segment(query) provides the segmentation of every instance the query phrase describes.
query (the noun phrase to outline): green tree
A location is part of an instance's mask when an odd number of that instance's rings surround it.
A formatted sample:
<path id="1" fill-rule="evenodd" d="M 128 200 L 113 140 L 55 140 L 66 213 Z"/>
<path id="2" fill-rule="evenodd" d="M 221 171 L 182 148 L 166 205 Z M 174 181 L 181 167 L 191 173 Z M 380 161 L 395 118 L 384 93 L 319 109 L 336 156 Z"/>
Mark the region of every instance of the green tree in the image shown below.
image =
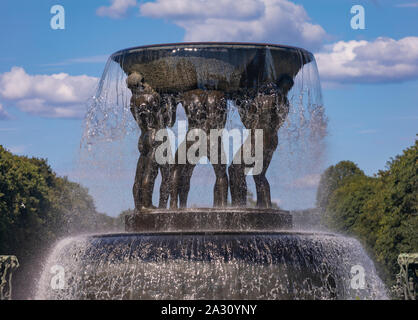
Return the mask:
<path id="1" fill-rule="evenodd" d="M 55 175 L 45 161 L 15 156 L 0 146 L 0 252 L 7 254 L 11 254 L 15 253 L 25 256 L 30 253 L 30 246 L 34 243 L 43 243 L 54 238 L 51 232 L 46 227 L 50 217 L 51 211 L 51 201 L 53 198 L 51 191 L 55 186 Z"/>
<path id="2" fill-rule="evenodd" d="M 0 145 L 0 254 L 18 255 L 21 266 L 17 274 L 17 280 L 25 281 L 36 278 L 36 271 L 40 270 L 39 266 L 52 245 L 61 237 L 82 233 L 115 229 L 115 219 L 97 212 L 92 198 L 88 193 L 87 189 L 78 184 L 57 176 L 44 159 L 31 158 L 14 155 Z"/>
<path id="3" fill-rule="evenodd" d="M 358 168 L 356 164 L 350 161 L 342 161 L 334 166 L 330 166 L 321 176 L 317 192 L 317 207 L 324 210 L 327 208 L 330 198 L 332 194 L 337 188 L 343 184 L 345 179 L 348 177 L 359 175 L 364 176 L 364 172 Z"/>
<path id="4" fill-rule="evenodd" d="M 352 233 L 360 216 L 363 214 L 364 206 L 365 201 L 375 196 L 376 188 L 376 179 L 361 175 L 356 175 L 358 176 L 346 177 L 338 188 L 329 196 L 327 208 L 324 210 L 322 221 L 329 227 L 334 230 L 341 232 Z"/>
<path id="5" fill-rule="evenodd" d="M 405 150 L 403 154 L 388 162 L 386 171 L 378 172 L 384 188 L 380 196 L 384 205 L 379 207 L 381 218 L 375 249 L 378 260 L 387 266 L 387 273 L 390 275 L 397 271 L 398 267 L 396 261 L 398 254 L 402 252 L 409 253 L 418 252 L 418 149 L 418 139 L 413 146 Z"/>
<path id="6" fill-rule="evenodd" d="M 362 241 L 367 250 L 378 264 L 378 268 L 389 287 L 395 282 L 395 275 L 398 271 L 397 256 L 401 253 L 407 253 L 418 252 L 418 218 L 417 214 L 418 202 L 418 140 L 412 147 L 408 148 L 400 155 L 388 162 L 386 170 L 382 170 L 374 177 L 369 177 L 359 173 L 353 166 L 350 174 L 346 174 L 340 179 L 332 178 L 333 169 L 329 168 L 324 174 L 321 182 L 325 181 L 322 190 L 318 190 L 318 203 L 322 203 L 323 220 L 326 226 L 339 232 L 355 236 Z M 332 185 L 327 190 L 324 186 Z M 325 183 L 329 178 L 330 184 Z"/>

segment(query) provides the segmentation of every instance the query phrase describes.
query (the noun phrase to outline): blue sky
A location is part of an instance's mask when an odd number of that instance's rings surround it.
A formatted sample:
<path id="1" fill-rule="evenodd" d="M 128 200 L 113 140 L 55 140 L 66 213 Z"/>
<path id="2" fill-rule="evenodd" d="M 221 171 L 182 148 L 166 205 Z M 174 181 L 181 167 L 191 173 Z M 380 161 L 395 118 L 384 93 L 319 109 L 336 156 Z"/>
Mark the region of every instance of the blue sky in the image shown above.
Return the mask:
<path id="1" fill-rule="evenodd" d="M 60 174 L 68 174 L 71 179 L 82 133 L 82 119 L 85 109 L 85 101 L 93 92 L 97 78 L 101 77 L 108 55 L 123 48 L 148 44 L 187 41 L 246 41 L 279 43 L 302 46 L 312 51 L 317 58 L 323 90 L 324 101 L 329 122 L 329 132 L 326 165 L 334 164 L 341 160 L 353 160 L 370 176 L 385 167 L 385 162 L 413 143 L 418 130 L 418 2 L 411 0 L 391 1 L 307 0 L 303 1 L 277 0 L 213 1 L 197 0 L 165 0 L 147 1 L 125 0 L 92 0 L 86 1 L 64 0 L 2 0 L 0 6 L 0 144 L 18 154 L 47 158 L 52 167 Z M 350 25 L 350 8 L 356 4 L 364 5 L 366 15 L 366 30 L 353 30 Z M 50 7 L 60 3 L 65 9 L 65 30 L 52 30 L 50 26 Z M 96 202 L 99 210 L 114 214 L 130 204 L 110 205 L 105 196 L 96 193 Z M 306 187 L 314 194 L 314 187 L 308 183 Z M 312 195 L 305 206 L 313 202 Z M 80 181 L 89 186 L 88 181 Z"/>

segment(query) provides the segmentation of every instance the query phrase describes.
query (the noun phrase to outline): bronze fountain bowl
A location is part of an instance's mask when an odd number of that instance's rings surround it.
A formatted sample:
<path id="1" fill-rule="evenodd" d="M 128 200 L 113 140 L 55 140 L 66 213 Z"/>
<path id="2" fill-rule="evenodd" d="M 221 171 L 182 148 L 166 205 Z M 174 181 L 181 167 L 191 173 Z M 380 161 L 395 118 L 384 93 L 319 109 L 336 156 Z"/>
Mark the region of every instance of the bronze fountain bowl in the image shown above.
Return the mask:
<path id="1" fill-rule="evenodd" d="M 304 65 L 314 60 L 313 54 L 301 48 L 279 45 L 244 43 L 222 43 L 201 42 L 197 43 L 182 43 L 164 44 L 136 47 L 122 50 L 115 53 L 111 56 L 112 60 L 118 63 L 127 75 L 137 71 L 151 87 L 159 93 L 177 93 L 197 89 L 218 90 L 227 93 L 232 93 L 247 89 L 256 88 L 268 83 L 276 83 L 284 74 L 294 78 Z"/>

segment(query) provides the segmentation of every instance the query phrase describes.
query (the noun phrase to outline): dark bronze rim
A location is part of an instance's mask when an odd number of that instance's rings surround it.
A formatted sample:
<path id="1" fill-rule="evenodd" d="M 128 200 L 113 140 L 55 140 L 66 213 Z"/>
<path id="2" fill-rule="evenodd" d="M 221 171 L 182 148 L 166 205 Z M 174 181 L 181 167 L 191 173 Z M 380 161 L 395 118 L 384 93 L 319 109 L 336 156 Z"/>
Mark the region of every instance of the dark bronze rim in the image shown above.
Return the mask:
<path id="1" fill-rule="evenodd" d="M 304 52 L 305 54 L 312 55 L 312 53 L 304 49 L 299 47 L 277 44 L 262 43 L 240 42 L 181 42 L 179 43 L 173 43 L 159 44 L 147 45 L 132 47 L 120 50 L 112 54 L 111 57 L 113 58 L 122 54 L 130 53 L 130 52 L 138 50 L 165 48 L 169 49 L 174 48 L 191 46 L 224 47 L 222 46 L 242 47 L 246 47 L 250 48 L 252 47 L 280 49 L 286 49 L 300 51 Z"/>

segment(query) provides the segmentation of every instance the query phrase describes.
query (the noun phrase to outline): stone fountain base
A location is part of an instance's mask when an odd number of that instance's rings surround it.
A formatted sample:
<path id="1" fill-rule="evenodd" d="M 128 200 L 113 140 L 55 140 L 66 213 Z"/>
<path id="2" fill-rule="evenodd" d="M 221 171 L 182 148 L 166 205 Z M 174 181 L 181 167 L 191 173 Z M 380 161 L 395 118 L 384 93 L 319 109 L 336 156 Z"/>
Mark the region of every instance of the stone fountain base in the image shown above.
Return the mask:
<path id="1" fill-rule="evenodd" d="M 39 283 L 35 299 L 125 299 L 129 300 L 144 299 L 168 300 L 177 299 L 222 299 L 386 299 L 386 293 L 383 284 L 376 274 L 373 263 L 356 240 L 331 234 L 292 231 L 292 217 L 289 212 L 275 209 L 235 208 L 214 209 L 190 208 L 191 209 L 167 210 L 157 209 L 138 212 L 126 217 L 126 233 L 90 235 L 64 239 L 58 243 L 50 255 Z M 51 290 L 51 280 L 54 275 L 50 271 L 54 265 L 64 266 L 67 282 L 63 290 Z M 366 286 L 360 290 L 353 289 L 350 285 L 352 277 L 351 270 L 356 264 L 364 267 Z"/>
<path id="2" fill-rule="evenodd" d="M 382 299 L 386 298 L 384 288 L 376 273 L 372 262 L 356 240 L 329 234 L 290 231 L 272 232 L 149 232 L 84 236 L 64 239 L 56 245 L 47 262 L 39 284 L 36 299 L 125 299 L 129 300 L 144 299 L 168 300 L 177 299 L 197 299 L 212 300 L 235 299 Z M 51 281 L 55 275 L 49 271 L 55 265 L 61 265 L 65 269 L 66 286 L 61 290 L 51 289 Z M 352 277 L 351 268 L 355 265 L 361 265 L 365 271 L 365 288 L 356 290 L 350 285 Z"/>
<path id="3" fill-rule="evenodd" d="M 289 211 L 276 209 L 238 208 L 187 208 L 167 211 L 163 209 L 156 209 L 138 212 L 125 218 L 125 228 L 127 232 L 149 232 L 172 231 L 180 232 L 185 231 L 191 232 L 198 231 L 257 231 L 292 229 L 292 217 Z"/>

